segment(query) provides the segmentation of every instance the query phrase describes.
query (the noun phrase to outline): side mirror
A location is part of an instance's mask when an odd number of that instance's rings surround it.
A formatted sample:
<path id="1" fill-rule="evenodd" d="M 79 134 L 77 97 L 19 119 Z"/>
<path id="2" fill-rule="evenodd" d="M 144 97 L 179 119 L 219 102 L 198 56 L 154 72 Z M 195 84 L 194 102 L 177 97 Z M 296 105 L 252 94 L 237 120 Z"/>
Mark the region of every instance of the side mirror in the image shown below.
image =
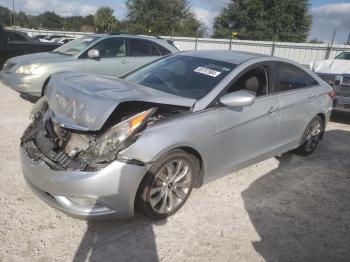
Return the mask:
<path id="1" fill-rule="evenodd" d="M 95 49 L 90 49 L 88 52 L 88 57 L 92 59 L 96 59 L 100 57 L 99 50 Z"/>
<path id="2" fill-rule="evenodd" d="M 232 107 L 241 107 L 250 106 L 254 103 L 256 96 L 257 95 L 253 93 L 255 92 L 247 91 L 241 91 L 232 92 L 225 95 L 220 98 L 220 102 L 225 105 Z"/>

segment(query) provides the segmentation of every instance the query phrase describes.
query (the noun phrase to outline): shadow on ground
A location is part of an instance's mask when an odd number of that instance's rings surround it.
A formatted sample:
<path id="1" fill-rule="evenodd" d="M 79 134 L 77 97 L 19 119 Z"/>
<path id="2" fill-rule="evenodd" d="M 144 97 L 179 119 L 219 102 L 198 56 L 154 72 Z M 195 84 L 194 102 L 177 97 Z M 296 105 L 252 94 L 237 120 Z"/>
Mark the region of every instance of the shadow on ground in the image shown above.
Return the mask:
<path id="1" fill-rule="evenodd" d="M 35 103 L 36 103 L 39 98 L 38 97 L 30 96 L 32 95 L 23 94 L 19 94 L 19 97 L 29 102 L 34 104 Z"/>
<path id="2" fill-rule="evenodd" d="M 242 194 L 245 206 L 254 227 L 262 240 L 252 243 L 257 252 L 267 261 L 349 261 L 350 255 L 350 132 L 338 130 L 332 130 L 325 133 L 325 139 L 311 156 L 305 158 L 291 154 L 287 154 L 279 158 L 279 167 L 259 179 L 249 186 Z"/>
<path id="3" fill-rule="evenodd" d="M 253 183 L 242 194 L 246 211 L 261 240 L 252 243 L 257 252 L 267 261 L 350 261 L 350 159 L 349 154 L 350 132 L 339 130 L 332 130 L 325 133 L 325 139 L 311 156 L 305 158 L 290 154 L 286 154 L 278 158 L 280 162 L 278 167 Z M 137 216 L 131 220 L 112 222 L 88 222 L 88 228 L 76 252 L 73 262 L 91 261 L 159 261 L 153 226 L 153 222 L 141 216 Z M 156 223 L 164 224 L 165 220 Z"/>
<path id="4" fill-rule="evenodd" d="M 150 261 L 155 262 L 159 260 L 158 258 L 155 240 L 155 236 L 153 230 L 153 225 L 158 224 L 163 224 L 166 220 L 157 222 L 153 222 L 146 218 L 137 215 L 136 217 L 129 220 L 109 222 L 88 222 L 88 228 L 77 250 L 73 262 L 88 261 L 116 261 L 120 262 L 129 261 Z"/>

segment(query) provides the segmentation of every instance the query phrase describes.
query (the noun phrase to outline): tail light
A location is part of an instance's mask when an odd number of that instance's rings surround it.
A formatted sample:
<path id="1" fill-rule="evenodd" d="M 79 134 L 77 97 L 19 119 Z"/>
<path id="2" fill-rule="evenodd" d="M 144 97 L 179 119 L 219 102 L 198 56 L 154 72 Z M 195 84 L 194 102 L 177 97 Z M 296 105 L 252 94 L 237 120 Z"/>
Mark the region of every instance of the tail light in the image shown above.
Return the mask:
<path id="1" fill-rule="evenodd" d="M 328 93 L 328 94 L 331 99 L 334 100 L 336 96 L 336 92 L 333 90 Z"/>

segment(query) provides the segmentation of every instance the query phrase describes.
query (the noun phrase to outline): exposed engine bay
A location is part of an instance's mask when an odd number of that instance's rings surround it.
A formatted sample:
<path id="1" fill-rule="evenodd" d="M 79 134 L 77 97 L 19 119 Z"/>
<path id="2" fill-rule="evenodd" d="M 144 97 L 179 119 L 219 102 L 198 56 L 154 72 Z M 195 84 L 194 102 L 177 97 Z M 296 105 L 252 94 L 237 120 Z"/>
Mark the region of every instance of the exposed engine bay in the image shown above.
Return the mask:
<path id="1" fill-rule="evenodd" d="M 101 130 L 94 132 L 86 132 L 65 128 L 63 124 L 57 122 L 55 118 L 54 112 L 50 110 L 46 98 L 42 97 L 33 108 L 31 116 L 33 121 L 24 133 L 21 139 L 21 145 L 27 152 L 30 158 L 35 161 L 44 160 L 53 170 L 70 170 L 95 171 L 103 168 L 113 161 L 117 159 L 119 152 L 126 148 L 136 141 L 145 129 L 161 121 L 173 118 L 189 111 L 188 107 L 158 104 L 143 102 L 128 102 L 119 104 L 118 106 L 105 123 Z M 134 160 L 129 160 L 121 159 L 137 165 L 143 165 L 142 161 Z"/>

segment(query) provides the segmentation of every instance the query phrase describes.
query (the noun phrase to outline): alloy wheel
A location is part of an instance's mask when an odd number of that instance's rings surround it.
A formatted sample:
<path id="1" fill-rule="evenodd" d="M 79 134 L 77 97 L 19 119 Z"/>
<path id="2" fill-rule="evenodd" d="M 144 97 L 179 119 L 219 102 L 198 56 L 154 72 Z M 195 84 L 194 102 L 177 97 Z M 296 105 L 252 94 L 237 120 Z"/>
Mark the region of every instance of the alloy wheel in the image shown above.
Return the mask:
<path id="1" fill-rule="evenodd" d="M 316 147 L 320 138 L 320 135 L 322 130 L 322 126 L 320 122 L 319 121 L 315 121 L 310 127 L 307 133 L 306 137 L 305 141 L 306 140 L 304 147 L 305 151 L 310 152 L 312 152 Z"/>
<path id="2" fill-rule="evenodd" d="M 190 165 L 186 160 L 182 159 L 175 159 L 177 160 L 172 160 L 167 163 L 160 169 L 156 175 L 151 188 L 150 193 L 150 202 L 152 209 L 156 212 L 160 214 L 166 214 L 170 213 L 178 207 L 182 202 L 186 200 L 191 190 L 190 191 L 192 180 L 192 171 Z"/>

